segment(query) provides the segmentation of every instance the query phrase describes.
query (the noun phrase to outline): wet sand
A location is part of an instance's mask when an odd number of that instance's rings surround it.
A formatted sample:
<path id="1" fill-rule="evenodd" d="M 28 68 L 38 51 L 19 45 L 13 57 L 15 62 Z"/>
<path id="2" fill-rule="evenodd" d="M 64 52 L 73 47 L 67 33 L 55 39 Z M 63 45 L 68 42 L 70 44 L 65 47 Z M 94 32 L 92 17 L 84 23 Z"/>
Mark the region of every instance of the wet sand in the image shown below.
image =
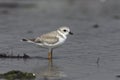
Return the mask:
<path id="1" fill-rule="evenodd" d="M 36 37 L 44 33 L 54 30 L 63 25 L 69 26 L 74 34 L 73 36 L 69 36 L 68 39 L 63 46 L 54 50 L 54 57 L 52 65 L 47 59 L 37 59 L 39 58 L 33 59 L 0 59 L 0 74 L 12 70 L 20 70 L 34 73 L 38 76 L 36 80 L 120 80 L 115 76 L 120 74 L 120 18 L 120 1 L 118 0 L 81 0 L 49 0 L 51 1 L 43 0 L 20 0 L 22 1 L 14 0 L 1 0 L 0 3 L 0 53 L 4 53 L 16 55 L 20 54 L 23 55 L 24 53 L 30 56 L 37 56 L 47 58 L 47 49 L 41 48 L 35 45 L 19 41 L 23 38 L 31 38 Z M 51 76 L 45 76 L 49 74 Z"/>

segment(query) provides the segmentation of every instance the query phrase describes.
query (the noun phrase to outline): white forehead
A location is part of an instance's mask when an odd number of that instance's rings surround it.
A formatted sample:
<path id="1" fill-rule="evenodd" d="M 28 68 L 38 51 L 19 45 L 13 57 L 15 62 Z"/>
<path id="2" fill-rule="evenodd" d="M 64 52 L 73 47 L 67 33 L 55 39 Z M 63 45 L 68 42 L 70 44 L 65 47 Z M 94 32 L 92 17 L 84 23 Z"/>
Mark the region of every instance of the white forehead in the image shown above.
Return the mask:
<path id="1" fill-rule="evenodd" d="M 58 29 L 62 30 L 66 30 L 70 31 L 70 28 L 65 26 L 63 26 Z"/>

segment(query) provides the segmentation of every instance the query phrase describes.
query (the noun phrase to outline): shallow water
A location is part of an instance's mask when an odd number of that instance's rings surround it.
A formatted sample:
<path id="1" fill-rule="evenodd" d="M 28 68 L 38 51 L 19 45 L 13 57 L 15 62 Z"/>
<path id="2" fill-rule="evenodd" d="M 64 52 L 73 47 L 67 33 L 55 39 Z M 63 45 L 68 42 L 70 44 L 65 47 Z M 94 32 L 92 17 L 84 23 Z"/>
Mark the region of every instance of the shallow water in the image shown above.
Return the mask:
<path id="1" fill-rule="evenodd" d="M 0 40 L 0 52 L 9 54 L 18 55 L 18 54 L 22 55 L 25 53 L 31 56 L 47 57 L 47 50 L 28 43 L 20 42 L 21 38 L 32 38 L 44 33 L 54 30 L 63 25 L 69 26 L 74 34 L 73 36 L 69 36 L 68 39 L 63 46 L 54 50 L 54 57 L 52 65 L 45 59 L 25 59 L 27 60 L 19 59 L 0 59 L 0 72 L 3 73 L 12 70 L 20 70 L 34 73 L 38 76 L 36 80 L 120 80 L 115 76 L 120 74 L 120 36 L 119 38 L 120 32 L 120 5 L 120 1 L 118 0 L 62 0 L 21 0 L 22 1 L 16 0 L 1 0 L 0 3 Z M 97 25 L 97 27 L 94 26 Z"/>

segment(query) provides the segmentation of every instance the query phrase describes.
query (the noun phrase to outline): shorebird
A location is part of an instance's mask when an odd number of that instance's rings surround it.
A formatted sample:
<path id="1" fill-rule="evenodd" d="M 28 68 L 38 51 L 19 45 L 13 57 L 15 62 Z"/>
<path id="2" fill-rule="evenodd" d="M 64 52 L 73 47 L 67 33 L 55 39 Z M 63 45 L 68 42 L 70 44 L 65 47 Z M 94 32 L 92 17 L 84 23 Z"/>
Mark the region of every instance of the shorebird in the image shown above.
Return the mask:
<path id="1" fill-rule="evenodd" d="M 55 31 L 50 32 L 37 37 L 38 38 L 28 39 L 23 39 L 21 40 L 29 43 L 33 43 L 42 47 L 47 48 L 49 49 L 48 54 L 48 59 L 52 59 L 52 57 L 53 49 L 56 48 L 62 44 L 66 41 L 67 37 L 68 34 L 73 35 L 73 33 L 71 32 L 69 27 L 63 26 L 61 27 Z"/>

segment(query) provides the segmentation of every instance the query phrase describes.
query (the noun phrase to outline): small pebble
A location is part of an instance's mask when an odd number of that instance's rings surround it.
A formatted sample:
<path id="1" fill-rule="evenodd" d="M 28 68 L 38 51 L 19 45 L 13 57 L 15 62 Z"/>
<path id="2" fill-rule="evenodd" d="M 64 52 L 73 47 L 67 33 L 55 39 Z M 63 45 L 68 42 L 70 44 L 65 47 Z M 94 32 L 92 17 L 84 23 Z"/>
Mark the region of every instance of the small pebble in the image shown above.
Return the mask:
<path id="1" fill-rule="evenodd" d="M 34 32 L 30 30 L 26 32 L 29 34 L 32 34 Z"/>
<path id="2" fill-rule="evenodd" d="M 93 27 L 94 28 L 98 28 L 100 26 L 98 24 L 94 24 Z"/>
<path id="3" fill-rule="evenodd" d="M 120 78 L 120 75 L 116 75 L 117 78 Z"/>

